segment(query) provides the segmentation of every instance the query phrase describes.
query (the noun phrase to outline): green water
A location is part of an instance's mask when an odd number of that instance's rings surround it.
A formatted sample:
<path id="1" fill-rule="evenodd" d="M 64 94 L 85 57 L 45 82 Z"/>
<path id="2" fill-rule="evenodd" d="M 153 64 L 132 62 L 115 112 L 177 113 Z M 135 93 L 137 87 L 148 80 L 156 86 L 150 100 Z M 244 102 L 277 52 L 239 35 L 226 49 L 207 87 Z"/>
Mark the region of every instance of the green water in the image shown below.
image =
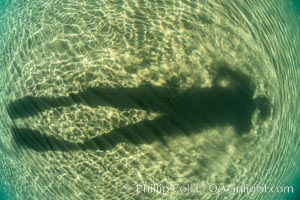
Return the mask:
<path id="1" fill-rule="evenodd" d="M 155 183 L 164 186 L 193 184 L 200 187 L 209 185 L 294 186 L 294 190 L 299 190 L 295 178 L 299 173 L 299 124 L 300 17 L 292 1 L 276 0 L 261 1 L 193 0 L 168 0 L 164 1 L 122 0 L 74 0 L 20 1 L 0 1 L 0 143 L 0 168 L 1 180 L 7 199 L 109 199 L 113 198 L 170 199 L 274 199 L 295 198 L 296 194 L 261 192 L 221 193 L 205 192 L 170 192 L 166 194 L 155 192 L 136 192 L 137 185 L 144 184 L 151 188 Z M 267 103 L 258 100 L 267 99 Z"/>

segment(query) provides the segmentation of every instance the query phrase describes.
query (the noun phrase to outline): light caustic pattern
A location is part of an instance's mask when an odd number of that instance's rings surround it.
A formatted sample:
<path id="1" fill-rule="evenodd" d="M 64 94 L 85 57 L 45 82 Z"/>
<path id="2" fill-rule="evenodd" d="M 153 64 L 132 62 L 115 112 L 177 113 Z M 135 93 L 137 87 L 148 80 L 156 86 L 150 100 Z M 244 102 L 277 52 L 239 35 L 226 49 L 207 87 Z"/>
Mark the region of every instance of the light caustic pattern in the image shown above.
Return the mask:
<path id="1" fill-rule="evenodd" d="M 51 1 L 36 0 L 32 1 L 11 1 L 0 12 L 0 48 L 1 144 L 0 165 L 2 181 L 11 199 L 104 199 L 132 197 L 172 199 L 176 196 L 180 198 L 223 199 L 244 199 L 249 195 L 257 199 L 274 199 L 273 193 L 239 194 L 186 193 L 162 195 L 154 193 L 140 193 L 124 190 L 124 186 L 151 183 L 170 185 L 178 183 L 199 185 L 208 183 L 240 185 L 283 185 L 288 183 L 297 170 L 296 154 L 299 150 L 298 129 L 296 121 L 299 117 L 297 107 L 299 100 L 297 89 L 299 85 L 299 57 L 296 49 L 300 47 L 297 17 L 288 1 L 222 1 L 199 0 L 165 1 L 122 0 L 110 1 L 75 0 Z M 160 118 L 161 114 L 156 110 L 169 112 L 168 108 L 144 109 L 133 107 L 126 108 L 114 98 L 112 102 L 95 104 L 89 101 L 88 91 L 102 91 L 98 88 L 136 88 L 143 94 L 142 86 L 151 85 L 160 97 L 166 95 L 159 89 L 169 87 L 185 95 L 192 88 L 200 88 L 201 94 L 208 94 L 214 88 L 219 69 L 224 67 L 250 78 L 253 85 L 249 90 L 254 99 L 263 96 L 270 101 L 270 114 L 266 120 L 259 120 L 260 110 L 249 108 L 251 129 L 245 134 L 238 134 L 235 127 L 225 124 L 209 127 L 190 134 L 165 135 L 163 141 L 151 139 L 151 142 L 126 142 L 120 139 L 112 148 L 88 148 L 81 145 L 126 126 Z M 20 99 L 24 101 L 13 107 L 14 114 L 10 113 L 9 106 Z M 229 83 L 221 79 L 218 84 L 226 88 Z M 87 98 L 79 102 L 75 94 L 81 94 Z M 210 118 L 201 113 L 204 120 Z M 51 138 L 46 145 L 45 138 Z M 56 151 L 48 150 L 54 146 Z M 141 103 L 140 107 L 148 107 Z M 183 109 L 180 114 L 186 114 Z"/>

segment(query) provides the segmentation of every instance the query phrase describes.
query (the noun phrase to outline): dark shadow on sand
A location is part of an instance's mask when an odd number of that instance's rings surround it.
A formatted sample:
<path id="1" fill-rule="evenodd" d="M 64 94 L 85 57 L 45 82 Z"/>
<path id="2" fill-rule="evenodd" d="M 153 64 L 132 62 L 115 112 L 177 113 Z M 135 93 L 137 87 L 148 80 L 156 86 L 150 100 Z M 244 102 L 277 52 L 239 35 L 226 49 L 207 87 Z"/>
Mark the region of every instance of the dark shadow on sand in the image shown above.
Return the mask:
<path id="1" fill-rule="evenodd" d="M 93 149 L 108 150 L 121 143 L 131 143 L 136 145 L 147 144 L 157 141 L 164 143 L 167 138 L 180 134 L 189 135 L 193 133 L 198 133 L 207 128 L 230 125 L 234 128 L 237 134 L 243 134 L 249 132 L 252 126 L 251 121 L 252 116 L 255 110 L 259 110 L 261 119 L 266 119 L 270 114 L 270 101 L 265 97 L 260 97 L 253 99 L 255 86 L 248 77 L 238 71 L 234 71 L 227 68 L 220 68 L 214 80 L 212 88 L 191 88 L 184 91 L 180 91 L 175 87 L 158 87 L 149 85 L 145 85 L 135 88 L 90 88 L 83 92 L 76 94 L 71 94 L 66 97 L 53 98 L 28 96 L 13 102 L 8 105 L 7 109 L 11 119 L 23 118 L 35 115 L 45 110 L 62 106 L 70 106 L 74 104 L 84 104 L 91 107 L 104 106 L 114 107 L 120 109 L 130 109 L 134 108 L 161 113 L 160 117 L 153 120 L 146 120 L 138 123 L 115 129 L 110 132 L 86 141 L 83 143 L 74 143 L 49 136 L 44 135 L 38 131 L 29 129 L 12 127 L 12 132 L 15 142 L 19 145 L 33 149 L 37 151 L 53 151 L 84 150 Z M 221 81 L 228 81 L 228 85 L 222 87 Z"/>

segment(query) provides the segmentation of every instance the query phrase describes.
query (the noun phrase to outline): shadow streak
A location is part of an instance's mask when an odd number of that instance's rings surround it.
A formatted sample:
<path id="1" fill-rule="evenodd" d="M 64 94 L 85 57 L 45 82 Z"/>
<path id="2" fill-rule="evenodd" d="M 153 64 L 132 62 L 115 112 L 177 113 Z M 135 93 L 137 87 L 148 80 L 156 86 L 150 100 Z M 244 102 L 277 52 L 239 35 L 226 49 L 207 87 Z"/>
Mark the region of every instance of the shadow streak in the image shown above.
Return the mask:
<path id="1" fill-rule="evenodd" d="M 231 125 L 238 134 L 248 133 L 252 127 L 251 120 L 254 110 L 259 109 L 261 119 L 266 119 L 270 114 L 270 101 L 265 97 L 260 97 L 253 99 L 255 86 L 248 77 L 241 73 L 227 68 L 220 68 L 213 82 L 213 86 L 209 88 L 191 88 L 181 92 L 177 88 L 167 87 L 159 87 L 148 85 L 143 85 L 137 88 L 99 88 L 101 87 L 90 88 L 83 92 L 76 94 L 69 94 L 69 96 L 56 98 L 40 97 L 28 96 L 13 102 L 7 106 L 9 116 L 13 119 L 23 118 L 35 115 L 45 110 L 62 106 L 70 106 L 74 104 L 83 104 L 91 107 L 104 106 L 114 107 L 120 109 L 131 109 L 133 108 L 162 113 L 161 116 L 153 120 L 146 120 L 138 123 L 115 129 L 110 132 L 86 141 L 82 143 L 73 143 L 68 141 L 56 139 L 55 137 L 44 135 L 37 131 L 23 128 L 12 127 L 12 132 L 15 142 L 19 145 L 28 147 L 37 151 L 53 151 L 84 150 L 93 149 L 108 150 L 121 143 L 131 143 L 136 145 L 147 144 L 151 143 L 155 141 L 160 141 L 166 144 L 165 140 L 169 137 L 180 134 L 189 135 L 192 133 L 198 133 L 207 128 L 219 126 Z M 224 80 L 228 85 L 222 86 Z"/>

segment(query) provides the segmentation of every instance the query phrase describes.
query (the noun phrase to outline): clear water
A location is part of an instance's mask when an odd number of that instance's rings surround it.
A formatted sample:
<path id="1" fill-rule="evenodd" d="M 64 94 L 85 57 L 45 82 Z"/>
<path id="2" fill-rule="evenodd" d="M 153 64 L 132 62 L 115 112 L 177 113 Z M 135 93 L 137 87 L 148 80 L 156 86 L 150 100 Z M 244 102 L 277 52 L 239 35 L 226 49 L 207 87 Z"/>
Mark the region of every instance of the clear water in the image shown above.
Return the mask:
<path id="1" fill-rule="evenodd" d="M 0 175 L 1 180 L 0 199 L 109 199 L 113 198 L 174 199 L 297 199 L 299 195 L 300 147 L 299 133 L 300 37 L 300 14 L 298 1 L 275 0 L 230 1 L 224 0 L 209 1 L 203 0 L 162 1 L 124 0 L 107 1 L 101 0 L 53 0 L 17 1 L 0 1 L 0 153 Z M 167 186 L 178 184 L 193 184 L 199 186 L 212 184 L 241 185 L 294 186 L 294 193 L 223 193 L 217 194 L 206 191 L 202 193 L 170 193 L 163 195 L 156 192 L 138 192 L 134 190 L 138 184 L 161 184 Z"/>

